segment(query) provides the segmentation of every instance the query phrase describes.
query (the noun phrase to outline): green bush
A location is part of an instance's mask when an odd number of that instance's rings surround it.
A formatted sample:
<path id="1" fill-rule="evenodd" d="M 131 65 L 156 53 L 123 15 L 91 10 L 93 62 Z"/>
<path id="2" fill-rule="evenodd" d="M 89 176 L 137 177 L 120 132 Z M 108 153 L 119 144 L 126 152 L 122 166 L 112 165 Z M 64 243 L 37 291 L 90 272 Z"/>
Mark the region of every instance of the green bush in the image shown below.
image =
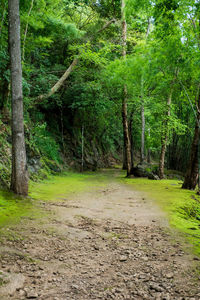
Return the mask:
<path id="1" fill-rule="evenodd" d="M 57 162 L 60 162 L 61 160 L 59 152 L 60 149 L 58 144 L 56 142 L 52 135 L 48 132 L 46 123 L 42 123 L 42 124 L 37 123 L 32 130 L 31 135 L 31 140 L 30 142 L 38 148 L 41 154 L 47 157 L 48 159 L 53 160 Z"/>

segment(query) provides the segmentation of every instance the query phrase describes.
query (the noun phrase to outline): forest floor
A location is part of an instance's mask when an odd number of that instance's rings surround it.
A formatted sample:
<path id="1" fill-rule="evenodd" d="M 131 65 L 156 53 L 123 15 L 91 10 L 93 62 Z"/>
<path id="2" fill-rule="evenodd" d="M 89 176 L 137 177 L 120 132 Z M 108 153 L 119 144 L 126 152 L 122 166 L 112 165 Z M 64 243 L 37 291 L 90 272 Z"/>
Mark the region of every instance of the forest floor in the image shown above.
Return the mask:
<path id="1" fill-rule="evenodd" d="M 168 225 L 167 218 L 153 200 L 147 198 L 145 194 L 118 180 L 119 171 L 105 172 L 99 184 L 96 184 L 99 179 L 88 179 L 88 185 L 84 190 L 71 193 L 66 193 L 60 189 L 50 201 L 35 201 L 34 205 L 40 213 L 35 216 L 25 216 L 19 223 L 7 226 L 1 234 L 0 259 L 0 300 L 15 299 L 65 300 L 120 299 L 157 299 L 169 300 L 184 299 L 200 299 L 200 262 L 198 257 L 185 250 L 185 243 L 178 233 Z"/>

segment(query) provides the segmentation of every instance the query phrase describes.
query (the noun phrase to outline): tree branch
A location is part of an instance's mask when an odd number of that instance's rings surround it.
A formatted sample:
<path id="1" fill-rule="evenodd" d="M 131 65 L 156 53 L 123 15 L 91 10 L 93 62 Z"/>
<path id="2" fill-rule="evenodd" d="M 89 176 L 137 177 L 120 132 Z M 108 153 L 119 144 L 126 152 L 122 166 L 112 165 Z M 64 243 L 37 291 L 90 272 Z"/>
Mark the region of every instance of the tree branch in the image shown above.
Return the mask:
<path id="1" fill-rule="evenodd" d="M 72 63 L 62 76 L 57 82 L 50 90 L 47 94 L 45 94 L 41 95 L 36 98 L 36 102 L 37 102 L 50 97 L 60 89 L 64 82 L 69 76 L 71 72 L 72 72 L 74 68 L 77 64 L 78 62 L 78 58 L 75 58 Z"/>
<path id="2" fill-rule="evenodd" d="M 38 103 L 42 100 L 50 97 L 59 90 L 65 81 L 69 76 L 74 69 L 74 67 L 78 64 L 79 58 L 75 58 L 72 63 L 66 71 L 53 87 L 50 90 L 47 94 L 44 94 L 37 97 L 35 99 L 36 102 L 34 103 Z M 104 25 L 101 29 L 96 32 L 99 33 L 106 29 L 111 23 L 115 22 L 115 19 L 112 19 Z M 97 34 L 93 35 L 91 39 L 89 40 L 93 40 L 93 39 L 96 35 Z"/>

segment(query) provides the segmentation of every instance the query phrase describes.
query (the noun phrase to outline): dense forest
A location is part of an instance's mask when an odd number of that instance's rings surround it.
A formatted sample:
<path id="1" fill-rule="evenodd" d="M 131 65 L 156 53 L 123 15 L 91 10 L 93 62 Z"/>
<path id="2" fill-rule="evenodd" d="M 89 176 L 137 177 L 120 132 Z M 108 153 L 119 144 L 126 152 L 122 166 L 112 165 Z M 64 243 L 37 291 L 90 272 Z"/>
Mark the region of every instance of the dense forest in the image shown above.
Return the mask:
<path id="1" fill-rule="evenodd" d="M 200 166 L 200 0 L 0 0 L 0 300 L 23 300 L 27 299 L 50 300 L 146 300 L 200 300 Z"/>
<path id="2" fill-rule="evenodd" d="M 199 1 L 175 0 L 138 1 L 132 0 L 98 0 L 73 1 L 67 0 L 29 0 L 11 1 L 1 0 L 0 13 L 0 141 L 0 177 L 3 184 L 8 186 L 11 180 L 11 189 L 20 194 L 27 194 L 28 186 L 21 190 L 16 188 L 15 183 L 18 171 L 24 185 L 27 180 L 27 162 L 29 175 L 32 179 L 43 178 L 49 172 L 56 172 L 67 166 L 81 171 L 117 164 L 123 160 L 123 168 L 127 170 L 127 176 L 137 175 L 137 163 L 151 162 L 158 163 L 154 166 L 153 179 L 164 178 L 165 168 L 179 171 L 186 175 L 182 188 L 195 189 L 198 178 L 198 158 L 200 103 L 200 79 L 199 66 L 200 44 L 200 5 Z M 23 106 L 16 97 L 22 84 Z M 24 149 L 23 130 L 25 134 L 26 154 Z M 17 9 L 20 13 L 20 23 L 16 21 L 18 16 Z M 11 152 L 11 142 L 14 148 Z M 21 33 L 18 38 L 19 28 Z"/>

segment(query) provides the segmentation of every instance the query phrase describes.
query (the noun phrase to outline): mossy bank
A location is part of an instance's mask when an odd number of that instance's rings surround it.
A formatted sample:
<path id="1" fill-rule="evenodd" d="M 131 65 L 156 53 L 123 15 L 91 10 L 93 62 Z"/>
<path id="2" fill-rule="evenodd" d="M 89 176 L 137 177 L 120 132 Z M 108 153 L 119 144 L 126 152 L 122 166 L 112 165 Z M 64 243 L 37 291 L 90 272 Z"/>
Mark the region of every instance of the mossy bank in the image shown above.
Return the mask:
<path id="1" fill-rule="evenodd" d="M 146 198 L 147 197 L 155 201 L 160 208 L 165 211 L 169 219 L 170 225 L 176 228 L 184 234 L 185 236 L 194 247 L 194 252 L 200 256 L 200 197 L 193 191 L 185 190 L 181 188 L 183 182 L 179 180 L 164 180 L 154 181 L 147 179 L 143 178 L 139 178 L 129 179 L 120 178 L 121 181 L 127 184 L 132 186 L 133 188 L 146 194 Z"/>

